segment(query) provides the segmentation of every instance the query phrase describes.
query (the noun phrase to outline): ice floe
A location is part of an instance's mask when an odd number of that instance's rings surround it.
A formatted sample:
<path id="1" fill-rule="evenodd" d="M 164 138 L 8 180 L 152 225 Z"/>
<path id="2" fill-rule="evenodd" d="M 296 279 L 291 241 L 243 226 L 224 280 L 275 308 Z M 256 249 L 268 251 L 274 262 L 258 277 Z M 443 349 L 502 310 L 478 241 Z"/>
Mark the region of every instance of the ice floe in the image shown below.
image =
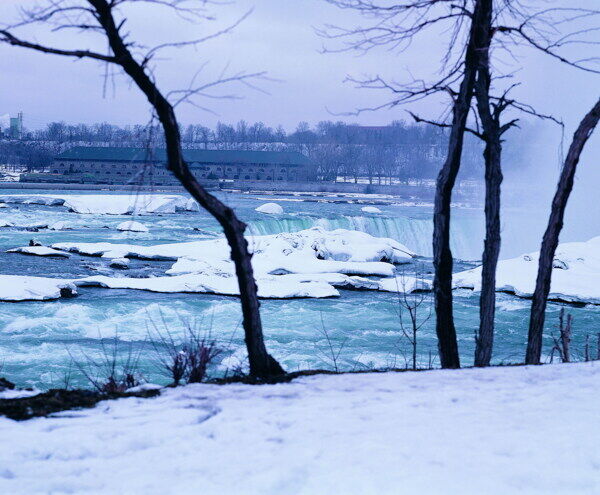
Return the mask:
<path id="1" fill-rule="evenodd" d="M 44 246 L 39 246 L 29 246 L 21 247 L 10 249 L 6 252 L 12 253 L 16 253 L 39 256 L 48 257 L 59 257 L 66 258 L 71 257 L 69 253 Z"/>
<path id="2" fill-rule="evenodd" d="M 382 212 L 379 208 L 372 206 L 366 206 L 361 208 L 361 211 L 367 213 L 377 214 L 378 213 L 382 213 Z"/>
<path id="3" fill-rule="evenodd" d="M 147 232 L 150 230 L 146 226 L 139 222 L 135 221 L 126 221 L 117 225 L 116 229 L 121 231 L 140 232 Z"/>
<path id="4" fill-rule="evenodd" d="M 137 278 L 94 276 L 73 281 L 78 286 L 92 286 L 116 289 L 133 289 L 164 293 L 205 293 L 225 295 L 239 295 L 239 291 L 237 278 L 230 276 L 220 276 L 196 274 L 146 278 Z M 286 278 L 290 276 L 272 276 L 257 278 L 258 296 L 262 298 L 317 298 L 334 297 L 339 295 L 338 291 L 331 285 L 323 281 L 304 281 Z"/>
<path id="5" fill-rule="evenodd" d="M 70 211 L 82 214 L 105 214 L 118 215 L 133 214 L 137 215 L 162 213 L 163 214 L 171 214 L 182 211 L 198 211 L 199 207 L 195 201 L 182 195 L 129 194 L 94 194 L 78 195 L 6 195 L 0 196 L 0 202 L 19 204 L 30 204 L 50 206 L 64 206 Z"/>
<path id="6" fill-rule="evenodd" d="M 557 248 L 553 265 L 551 287 L 549 298 L 563 302 L 600 304 L 600 237 L 596 237 L 586 242 L 574 242 L 560 244 Z M 499 261 L 497 269 L 496 291 L 512 293 L 520 297 L 529 298 L 534 292 L 538 268 L 539 252 L 522 255 L 516 258 Z M 453 281 L 455 287 L 472 289 L 477 291 L 481 290 L 481 266 L 473 269 L 455 274 Z"/>
<path id="7" fill-rule="evenodd" d="M 9 275 L 0 275 L 0 301 L 16 301 L 51 300 L 71 296 L 76 294 L 76 287 L 72 282 L 61 279 L 56 279 L 40 277 Z"/>
<path id="8" fill-rule="evenodd" d="M 283 214 L 284 212 L 283 208 L 279 204 L 275 203 L 266 203 L 256 208 L 255 211 L 267 214 Z"/>

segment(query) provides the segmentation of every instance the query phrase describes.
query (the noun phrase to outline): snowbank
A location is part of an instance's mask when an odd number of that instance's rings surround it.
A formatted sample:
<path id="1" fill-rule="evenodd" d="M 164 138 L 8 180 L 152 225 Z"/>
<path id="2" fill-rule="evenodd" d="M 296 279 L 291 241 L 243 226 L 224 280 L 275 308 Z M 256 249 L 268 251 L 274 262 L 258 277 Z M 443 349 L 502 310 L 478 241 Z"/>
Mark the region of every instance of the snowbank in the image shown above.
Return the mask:
<path id="1" fill-rule="evenodd" d="M 362 207 L 361 210 L 362 211 L 366 213 L 370 213 L 375 214 L 382 213 L 382 212 L 379 208 L 372 206 L 364 206 L 366 207 Z"/>
<path id="2" fill-rule="evenodd" d="M 283 214 L 284 212 L 283 208 L 278 204 L 276 203 L 266 203 L 256 208 L 255 211 L 267 214 Z"/>
<path id="3" fill-rule="evenodd" d="M 127 221 L 121 223 L 117 225 L 116 229 L 122 231 L 139 232 L 148 232 L 149 230 L 147 227 L 139 222 L 133 221 Z"/>
<path id="4" fill-rule="evenodd" d="M 549 299 L 561 301 L 600 304 L 600 237 L 596 237 L 586 242 L 577 242 L 560 244 L 556 251 Z M 508 260 L 503 260 L 498 263 L 497 273 L 496 290 L 515 294 L 520 297 L 530 298 L 534 291 L 538 267 L 539 251 Z M 455 287 L 472 289 L 477 291 L 481 290 L 481 267 L 455 274 L 453 281 Z"/>
<path id="5" fill-rule="evenodd" d="M 43 205 L 50 206 L 63 206 L 76 213 L 85 214 L 107 214 L 116 215 L 133 214 L 138 215 L 158 213 L 165 214 L 171 214 L 181 211 L 197 211 L 199 207 L 196 202 L 184 196 L 174 195 L 134 194 L 88 194 L 84 195 L 8 195 L 0 196 L 0 201 L 6 203 Z"/>
<path id="6" fill-rule="evenodd" d="M 0 492 L 15 495 L 38 493 L 217 494 L 271 495 L 292 494 L 395 495 L 399 494 L 492 495 L 520 494 L 537 495 L 588 495 L 600 493 L 600 454 L 597 437 L 597 398 L 600 391 L 600 366 L 586 363 L 529 367 L 507 367 L 445 371 L 314 376 L 279 385 L 195 385 L 165 390 L 155 399 L 132 398 L 100 403 L 97 407 L 19 423 L 0 417 Z"/>
<path id="7" fill-rule="evenodd" d="M 70 296 L 76 294 L 76 288 L 74 284 L 69 281 L 57 279 L 39 277 L 8 275 L 0 275 L 0 301 L 12 301 L 51 300 L 66 296 Z"/>

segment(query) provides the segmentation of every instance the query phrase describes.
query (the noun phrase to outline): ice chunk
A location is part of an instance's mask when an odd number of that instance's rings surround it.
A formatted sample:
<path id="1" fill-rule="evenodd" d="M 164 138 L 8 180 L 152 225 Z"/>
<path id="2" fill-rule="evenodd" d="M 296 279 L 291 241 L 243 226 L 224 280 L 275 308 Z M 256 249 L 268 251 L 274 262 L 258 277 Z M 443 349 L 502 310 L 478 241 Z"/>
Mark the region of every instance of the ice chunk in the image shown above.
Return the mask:
<path id="1" fill-rule="evenodd" d="M 38 277 L 10 275 L 0 275 L 0 301 L 18 301 L 41 300 L 49 300 L 72 296 L 76 294 L 76 287 L 72 282 L 61 279 L 57 279 Z"/>
<path id="2" fill-rule="evenodd" d="M 255 211 L 268 214 L 283 214 L 284 212 L 283 208 L 279 204 L 275 203 L 266 203 L 256 208 Z"/>
<path id="3" fill-rule="evenodd" d="M 364 206 L 366 207 L 362 207 L 361 210 L 362 211 L 366 213 L 377 214 L 382 212 L 379 208 L 372 206 Z"/>
<path id="4" fill-rule="evenodd" d="M 32 246 L 28 246 L 10 249 L 6 252 L 13 253 L 18 253 L 22 254 L 39 256 L 48 257 L 59 257 L 66 258 L 70 257 L 70 254 L 63 251 L 60 251 L 49 247 L 43 246 L 39 246 L 36 245 Z"/>
<path id="5" fill-rule="evenodd" d="M 150 230 L 146 226 L 136 221 L 127 221 L 121 223 L 117 226 L 117 230 L 123 231 L 140 232 L 147 232 Z"/>

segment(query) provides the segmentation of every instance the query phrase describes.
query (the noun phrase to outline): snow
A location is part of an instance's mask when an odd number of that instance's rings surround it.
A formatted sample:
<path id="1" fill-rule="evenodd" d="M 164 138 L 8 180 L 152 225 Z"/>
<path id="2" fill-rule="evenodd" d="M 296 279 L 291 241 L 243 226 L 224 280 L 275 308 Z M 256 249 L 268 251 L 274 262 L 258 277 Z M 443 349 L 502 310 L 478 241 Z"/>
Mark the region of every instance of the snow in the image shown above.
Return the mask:
<path id="1" fill-rule="evenodd" d="M 13 253 L 19 253 L 23 254 L 39 256 L 48 257 L 59 257 L 66 258 L 70 257 L 70 254 L 66 252 L 43 246 L 26 246 L 22 247 L 10 249 L 6 252 Z"/>
<path id="2" fill-rule="evenodd" d="M 570 302 L 600 304 L 600 236 L 585 242 L 574 242 L 560 244 L 557 248 L 553 265 L 551 287 L 549 298 L 555 300 Z M 497 273 L 496 290 L 511 293 L 524 298 L 531 297 L 534 291 L 538 268 L 539 252 L 535 252 L 507 260 L 503 260 L 498 263 Z M 477 291 L 481 290 L 481 266 L 473 269 L 455 274 L 453 281 L 455 287 L 472 289 Z"/>
<path id="3" fill-rule="evenodd" d="M 76 195 L 66 194 L 68 195 L 8 195 L 0 196 L 0 202 L 20 204 L 31 204 L 51 206 L 63 206 L 73 212 L 82 214 L 139 215 L 155 213 L 172 214 L 181 211 L 197 211 L 199 207 L 195 201 L 180 195 L 130 194 L 96 194 Z"/>
<path id="4" fill-rule="evenodd" d="M 377 214 L 382 212 L 379 208 L 372 206 L 364 206 L 366 207 L 362 207 L 361 210 L 362 211 L 366 213 Z"/>
<path id="5" fill-rule="evenodd" d="M 257 386 L 243 385 L 193 385 L 164 391 L 154 399 L 131 398 L 101 403 L 95 408 L 61 413 L 53 417 L 17 422 L 0 417 L 0 492 L 13 495 L 41 493 L 216 494 L 242 493 L 246 495 L 397 494 L 494 495 L 517 494 L 540 495 L 588 495 L 600 493 L 600 453 L 596 431 L 600 368 L 596 363 L 397 373 L 359 374 L 305 377 L 286 384 Z"/>
<path id="6" fill-rule="evenodd" d="M 266 203 L 256 208 L 255 211 L 267 214 L 283 214 L 284 212 L 283 208 L 279 204 L 275 203 Z"/>
<path id="7" fill-rule="evenodd" d="M 8 205 L 4 203 L 0 203 L 0 208 L 8 208 Z"/>
<path id="8" fill-rule="evenodd" d="M 117 225 L 116 229 L 122 231 L 141 232 L 148 232 L 149 230 L 147 227 L 139 222 L 133 221 L 127 221 L 121 223 Z"/>
<path id="9" fill-rule="evenodd" d="M 8 301 L 49 300 L 62 298 L 61 289 L 71 295 L 76 294 L 76 288 L 74 284 L 69 281 L 58 279 L 28 276 L 6 275 L 0 275 L 0 301 Z"/>
<path id="10" fill-rule="evenodd" d="M 0 399 L 14 399 L 30 397 L 38 395 L 43 392 L 37 389 L 27 390 L 17 390 L 19 389 L 12 390 L 8 389 L 6 390 L 0 391 Z M 0 472 L 0 478 L 2 475 Z"/>

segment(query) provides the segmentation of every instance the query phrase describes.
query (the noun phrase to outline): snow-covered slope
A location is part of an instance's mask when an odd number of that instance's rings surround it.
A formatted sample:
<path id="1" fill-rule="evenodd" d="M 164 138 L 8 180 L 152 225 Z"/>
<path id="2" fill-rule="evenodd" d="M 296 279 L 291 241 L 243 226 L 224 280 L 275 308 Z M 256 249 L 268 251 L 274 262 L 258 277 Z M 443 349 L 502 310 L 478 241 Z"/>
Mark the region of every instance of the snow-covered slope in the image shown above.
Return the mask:
<path id="1" fill-rule="evenodd" d="M 574 242 L 560 244 L 557 248 L 553 264 L 550 299 L 568 302 L 579 302 L 600 304 L 600 236 L 585 242 Z M 519 257 L 507 260 L 503 260 L 498 263 L 496 287 L 498 291 L 503 291 L 513 293 L 520 297 L 531 297 L 534 291 L 538 268 L 539 252 L 523 255 Z M 455 287 L 473 289 L 477 291 L 481 289 L 481 267 L 455 274 L 453 279 Z"/>
<path id="2" fill-rule="evenodd" d="M 20 423 L 0 417 L 0 492 L 13 495 L 57 493 L 98 494 L 310 495 L 397 495 L 402 494 L 493 495 L 520 494 L 537 495 L 590 495 L 600 493 L 600 453 L 597 430 L 600 365 L 586 363 L 578 364 L 441 371 L 305 377 L 288 384 L 269 386 L 226 385 L 196 385 L 166 390 L 156 399 L 128 399 L 101 403 L 94 409 L 66 413 Z"/>

